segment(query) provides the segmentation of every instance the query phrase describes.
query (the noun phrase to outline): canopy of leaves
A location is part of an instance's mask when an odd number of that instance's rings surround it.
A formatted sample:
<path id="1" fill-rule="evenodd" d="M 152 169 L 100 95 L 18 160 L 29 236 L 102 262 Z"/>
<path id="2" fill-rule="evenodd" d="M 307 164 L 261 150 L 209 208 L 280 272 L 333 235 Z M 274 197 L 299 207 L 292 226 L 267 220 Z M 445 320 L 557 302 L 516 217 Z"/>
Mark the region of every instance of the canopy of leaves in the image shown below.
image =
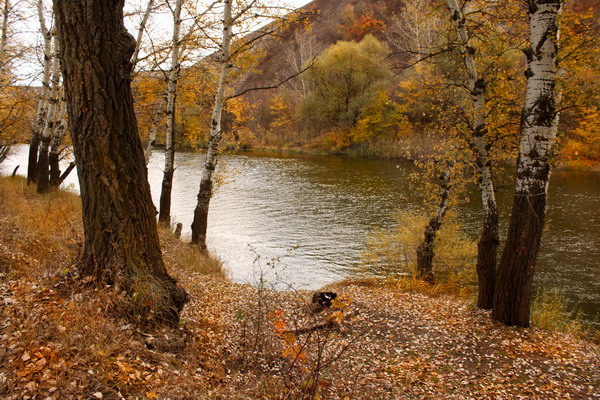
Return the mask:
<path id="1" fill-rule="evenodd" d="M 325 129 L 334 129 L 342 131 L 347 131 L 356 125 L 362 112 L 373 103 L 379 91 L 384 89 L 391 83 L 392 75 L 386 57 L 389 53 L 389 47 L 371 35 L 367 35 L 364 39 L 359 42 L 340 41 L 323 52 L 309 71 L 307 77 L 311 90 L 303 105 L 302 114 L 313 131 L 319 131 Z"/>

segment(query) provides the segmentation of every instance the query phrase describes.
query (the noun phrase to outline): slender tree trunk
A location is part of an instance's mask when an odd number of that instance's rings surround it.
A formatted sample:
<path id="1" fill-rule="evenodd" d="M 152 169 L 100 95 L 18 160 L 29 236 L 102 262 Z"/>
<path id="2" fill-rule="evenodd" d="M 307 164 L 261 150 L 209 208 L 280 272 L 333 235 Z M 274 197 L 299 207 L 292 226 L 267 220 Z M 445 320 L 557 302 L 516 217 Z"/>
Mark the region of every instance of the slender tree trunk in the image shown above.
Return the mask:
<path id="1" fill-rule="evenodd" d="M 558 44 L 557 43 L 558 30 L 557 19 L 561 6 L 561 0 L 531 0 L 529 13 L 530 17 L 530 48 L 526 51 L 529 67 L 526 73 L 527 81 L 525 105 L 523 110 L 521 130 L 521 139 L 517 167 L 516 188 L 507 239 L 498 270 L 492 317 L 504 324 L 529 327 L 531 289 L 545 220 L 546 199 L 550 173 L 549 153 L 556 134 L 558 119 L 555 88 L 556 82 Z"/>
<path id="2" fill-rule="evenodd" d="M 171 67 L 167 85 L 166 136 L 165 161 L 159 208 L 159 221 L 165 225 L 169 225 L 171 221 L 171 195 L 173 182 L 175 151 L 174 141 L 175 131 L 175 116 L 177 92 L 177 88 L 180 66 L 179 58 L 180 44 L 181 9 L 183 0 L 177 0 L 173 12 L 173 29 L 172 42 Z"/>
<path id="3" fill-rule="evenodd" d="M 154 7 L 154 0 L 149 0 L 146 7 L 145 11 L 137 31 L 136 44 L 134 52 L 131 60 L 132 66 L 132 73 L 136 67 L 139 60 L 139 55 L 141 47 L 143 34 L 146 28 L 147 22 Z"/>
<path id="4" fill-rule="evenodd" d="M 7 38 L 9 23 L 9 15 L 11 7 L 9 0 L 4 0 L 3 9 L 3 13 L 1 30 L 0 37 L 0 70 L 3 74 L 6 65 L 5 58 L 5 53 Z"/>
<path id="5" fill-rule="evenodd" d="M 55 187 L 60 186 L 61 180 L 61 174 L 59 162 L 60 160 L 60 154 L 62 142 L 66 126 L 67 106 L 66 100 L 63 93 L 60 103 L 60 110 L 56 120 L 52 143 L 49 154 L 50 174 L 50 186 Z"/>
<path id="6" fill-rule="evenodd" d="M 94 276 L 98 281 L 124 289 L 129 294 L 135 315 L 175 325 L 178 321 L 180 312 L 187 299 L 186 293 L 166 271 L 159 245 L 155 208 L 152 203 L 141 141 L 138 134 L 131 90 L 131 64 L 129 60 L 135 49 L 135 41 L 123 24 L 123 0 L 54 0 L 54 6 L 60 43 L 62 67 L 68 102 L 69 128 L 72 138 L 79 179 L 83 209 L 82 213 L 85 238 L 81 269 L 84 274 Z"/>
<path id="7" fill-rule="evenodd" d="M 59 100 L 60 71 L 59 58 L 58 38 L 54 35 L 53 43 L 54 49 L 52 60 L 52 71 L 51 90 L 45 126 L 42 132 L 37 167 L 38 178 L 37 179 L 37 193 L 45 193 L 49 188 L 49 151 L 50 143 L 52 139 L 52 135 L 54 131 L 55 121 L 57 117 L 57 111 Z"/>
<path id="8" fill-rule="evenodd" d="M 223 31 L 223 38 L 221 48 L 220 60 L 221 66 L 221 73 L 216 95 L 212 117 L 209 138 L 209 143 L 207 151 L 204 169 L 200 184 L 199 192 L 197 197 L 198 201 L 194 213 L 194 218 L 191 226 L 192 230 L 192 238 L 191 243 L 198 246 L 201 251 L 206 252 L 206 241 L 207 223 L 209 206 L 212 193 L 213 179 L 213 174 L 215 170 L 218 158 L 218 145 L 222 135 L 221 124 L 222 112 L 224 104 L 224 95 L 230 68 L 230 47 L 233 21 L 231 12 L 232 8 L 231 0 L 224 0 Z"/>
<path id="9" fill-rule="evenodd" d="M 450 191 L 450 174 L 451 166 L 443 174 L 441 178 L 441 185 L 440 202 L 435 216 L 431 218 L 424 232 L 424 239 L 417 249 L 417 278 L 431 284 L 435 284 L 435 279 L 433 271 L 434 245 L 436 237 L 448 208 L 449 195 Z"/>
<path id="10" fill-rule="evenodd" d="M 40 143 L 47 116 L 48 100 L 50 89 L 51 65 L 52 60 L 51 41 L 51 35 L 46 26 L 42 0 L 38 0 L 37 5 L 38 17 L 40 25 L 40 29 L 44 42 L 44 69 L 42 81 L 42 87 L 38 103 L 36 118 L 32 132 L 32 136 L 29 148 L 27 182 L 32 183 L 37 182 L 38 174 L 37 162 Z"/>
<path id="11" fill-rule="evenodd" d="M 476 49 L 472 46 L 464 15 L 456 0 L 447 0 L 448 7 L 452 16 L 461 45 L 466 69 L 469 77 L 468 85 L 471 96 L 473 110 L 471 120 L 473 131 L 473 141 L 476 159 L 476 163 L 479 175 L 478 181 L 483 207 L 483 223 L 478 248 L 477 269 L 479 289 L 477 306 L 484 309 L 492 309 L 494 295 L 497 257 L 497 247 L 499 243 L 498 230 L 498 214 L 491 168 L 491 162 L 486 142 L 487 129 L 486 120 L 486 102 L 485 89 L 486 85 L 483 79 L 479 78 L 475 60 Z"/>

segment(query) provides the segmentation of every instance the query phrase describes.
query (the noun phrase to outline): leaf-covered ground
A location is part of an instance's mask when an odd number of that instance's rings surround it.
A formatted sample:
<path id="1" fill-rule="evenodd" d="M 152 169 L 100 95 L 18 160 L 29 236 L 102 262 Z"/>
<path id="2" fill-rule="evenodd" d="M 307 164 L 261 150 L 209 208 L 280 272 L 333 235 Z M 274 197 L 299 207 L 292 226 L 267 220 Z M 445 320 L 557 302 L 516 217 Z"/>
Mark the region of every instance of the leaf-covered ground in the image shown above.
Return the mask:
<path id="1" fill-rule="evenodd" d="M 431 296 L 405 291 L 390 284 L 341 284 L 330 288 L 339 295 L 330 308 L 320 311 L 310 304 L 311 293 L 270 291 L 227 282 L 210 261 L 193 254 L 187 246 L 162 232 L 165 260 L 193 300 L 185 308 L 180 329 L 142 328 L 127 313 L 126 299 L 111 288 L 98 287 L 77 274 L 73 264 L 81 239 L 76 199 L 60 193 L 52 199 L 38 197 L 21 183 L 1 181 L 0 186 L 0 399 L 116 399 L 120 398 L 203 399 L 286 399 L 309 398 L 334 399 L 577 399 L 600 398 L 600 356 L 594 344 L 567 335 L 540 330 L 508 328 L 492 322 L 487 313 L 476 310 L 469 303 L 449 296 Z"/>

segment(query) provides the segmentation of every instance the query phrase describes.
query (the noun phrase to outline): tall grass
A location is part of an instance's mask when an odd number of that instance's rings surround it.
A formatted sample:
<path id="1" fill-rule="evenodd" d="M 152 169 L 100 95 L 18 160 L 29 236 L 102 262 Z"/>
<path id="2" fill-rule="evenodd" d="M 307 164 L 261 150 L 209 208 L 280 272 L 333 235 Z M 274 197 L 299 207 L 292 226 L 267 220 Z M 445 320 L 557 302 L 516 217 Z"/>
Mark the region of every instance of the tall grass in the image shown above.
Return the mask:
<path id="1" fill-rule="evenodd" d="M 434 273 L 438 284 L 433 287 L 429 285 L 421 285 L 416 278 L 417 261 L 416 256 L 417 247 L 422 242 L 427 219 L 424 214 L 413 211 L 400 211 L 394 216 L 396 223 L 392 229 L 375 231 L 369 238 L 367 244 L 367 249 L 362 256 L 363 264 L 360 272 L 367 276 L 396 280 L 399 285 L 406 289 L 412 288 L 433 294 L 438 293 L 445 293 L 466 294 L 474 291 L 476 282 L 475 265 L 477 254 L 477 243 L 462 233 L 459 224 L 452 220 L 445 222 L 440 230 L 435 244 Z"/>
<path id="2" fill-rule="evenodd" d="M 576 336 L 582 336 L 585 332 L 585 328 L 579 313 L 574 308 L 569 306 L 569 301 L 562 290 L 554 288 L 552 289 L 541 289 L 534 297 L 531 309 L 531 316 L 532 326 L 546 330 L 570 333 Z"/>

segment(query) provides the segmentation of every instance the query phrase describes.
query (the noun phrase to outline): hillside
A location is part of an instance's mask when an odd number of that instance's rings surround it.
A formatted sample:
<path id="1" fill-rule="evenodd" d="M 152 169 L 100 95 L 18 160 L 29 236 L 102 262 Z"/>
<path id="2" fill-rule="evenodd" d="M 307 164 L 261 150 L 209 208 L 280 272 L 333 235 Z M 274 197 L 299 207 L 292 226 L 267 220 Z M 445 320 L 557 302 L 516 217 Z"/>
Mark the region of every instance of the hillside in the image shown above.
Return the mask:
<path id="1" fill-rule="evenodd" d="M 274 84 L 296 72 L 296 68 L 289 58 L 293 54 L 304 61 L 318 54 L 324 49 L 340 40 L 352 39 L 345 30 L 350 25 L 362 16 L 368 16 L 385 23 L 373 29 L 372 33 L 384 40 L 383 27 L 391 24 L 394 17 L 402 8 L 403 0 L 380 0 L 376 1 L 360 0 L 315 0 L 299 9 L 300 15 L 305 15 L 307 23 L 292 24 L 282 31 L 277 32 L 275 36 L 266 38 L 262 43 L 261 48 L 265 55 L 259 61 L 255 68 L 256 72 L 248 74 L 237 86 L 241 90 L 253 87 L 260 87 Z M 309 45 L 311 49 L 304 49 L 304 55 L 301 47 Z"/>

